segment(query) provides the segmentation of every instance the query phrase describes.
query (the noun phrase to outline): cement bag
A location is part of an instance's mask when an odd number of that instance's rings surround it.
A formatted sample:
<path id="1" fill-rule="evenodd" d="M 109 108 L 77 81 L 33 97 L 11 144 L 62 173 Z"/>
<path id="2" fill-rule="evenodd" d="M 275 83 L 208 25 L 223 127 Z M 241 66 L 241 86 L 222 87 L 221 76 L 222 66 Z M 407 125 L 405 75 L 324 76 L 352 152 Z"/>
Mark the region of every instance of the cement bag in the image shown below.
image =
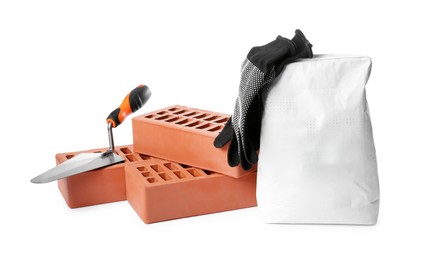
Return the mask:
<path id="1" fill-rule="evenodd" d="M 371 61 L 368 57 L 350 56 L 316 55 L 311 59 L 306 59 L 288 65 L 263 96 L 264 102 L 258 169 L 257 192 L 258 206 L 266 222 L 273 223 L 359 224 L 376 224 L 379 208 L 379 189 L 376 158 L 370 116 L 365 93 L 365 86 L 370 75 Z"/>

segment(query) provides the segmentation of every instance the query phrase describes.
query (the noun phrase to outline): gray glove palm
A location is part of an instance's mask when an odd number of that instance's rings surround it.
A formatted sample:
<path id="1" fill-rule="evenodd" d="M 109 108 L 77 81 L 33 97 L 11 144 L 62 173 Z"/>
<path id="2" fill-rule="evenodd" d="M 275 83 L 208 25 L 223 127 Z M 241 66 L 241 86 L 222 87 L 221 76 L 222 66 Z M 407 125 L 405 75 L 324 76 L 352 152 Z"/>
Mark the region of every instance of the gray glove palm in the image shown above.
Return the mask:
<path id="1" fill-rule="evenodd" d="M 242 65 L 239 92 L 233 114 L 217 137 L 214 142 L 214 146 L 218 148 L 222 147 L 230 141 L 231 142 L 228 151 L 228 164 L 233 167 L 241 163 L 242 169 L 249 170 L 258 161 L 257 151 L 259 148 L 262 106 L 260 97 L 262 89 L 267 88 L 281 72 L 286 65 L 300 58 L 310 58 L 313 56 L 311 48 L 312 46 L 300 30 L 296 30 L 296 34 L 292 40 L 279 36 L 273 41 L 263 46 L 255 47 L 251 49 Z"/>

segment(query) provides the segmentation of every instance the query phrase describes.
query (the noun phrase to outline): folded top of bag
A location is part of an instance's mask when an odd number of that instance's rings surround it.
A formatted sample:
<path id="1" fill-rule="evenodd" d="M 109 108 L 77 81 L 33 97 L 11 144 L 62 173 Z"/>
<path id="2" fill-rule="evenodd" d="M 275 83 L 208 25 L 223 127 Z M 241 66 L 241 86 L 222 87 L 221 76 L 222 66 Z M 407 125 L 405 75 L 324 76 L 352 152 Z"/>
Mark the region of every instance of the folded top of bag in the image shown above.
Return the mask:
<path id="1" fill-rule="evenodd" d="M 294 113 L 299 116 L 306 115 L 315 115 L 316 117 L 330 112 L 330 110 L 336 111 L 337 107 L 345 107 L 349 111 L 353 109 L 368 109 L 360 98 L 364 96 L 365 86 L 369 78 L 372 64 L 371 58 L 365 56 L 347 55 L 322 54 L 316 55 L 311 59 L 302 59 L 286 66 L 282 73 L 264 93 L 265 110 L 274 110 L 273 116 L 280 113 Z M 276 92 L 270 96 L 269 92 Z"/>

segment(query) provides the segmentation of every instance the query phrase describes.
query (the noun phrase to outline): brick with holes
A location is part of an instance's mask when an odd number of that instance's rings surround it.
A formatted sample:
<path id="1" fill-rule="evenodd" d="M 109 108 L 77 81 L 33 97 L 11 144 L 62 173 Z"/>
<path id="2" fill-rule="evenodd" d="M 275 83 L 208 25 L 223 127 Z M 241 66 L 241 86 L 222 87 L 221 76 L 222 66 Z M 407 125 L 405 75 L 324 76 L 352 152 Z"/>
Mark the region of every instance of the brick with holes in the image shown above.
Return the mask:
<path id="1" fill-rule="evenodd" d="M 125 176 L 124 171 L 125 164 L 126 165 L 151 159 L 152 157 L 133 152 L 132 145 L 127 146 L 120 146 L 116 147 L 116 152 L 125 159 L 125 162 L 94 170 L 62 179 L 58 181 L 58 187 L 66 202 L 70 208 L 75 208 L 96 205 L 106 203 L 126 200 Z M 61 153 L 56 155 L 56 163 L 59 164 L 71 158 L 80 153 L 87 152 L 99 152 L 107 150 L 105 149 L 94 149 L 92 150 L 69 153 Z"/>
<path id="2" fill-rule="evenodd" d="M 135 151 L 172 161 L 173 161 L 216 172 L 233 177 L 238 178 L 249 172 L 256 172 L 256 164 L 251 170 L 247 171 L 243 170 L 240 166 L 234 167 L 230 167 L 227 162 L 227 154 L 228 144 L 222 148 L 215 148 L 213 144 L 214 140 L 225 124 L 229 117 L 229 115 L 175 105 L 132 118 L 133 130 L 133 145 Z"/>
<path id="3" fill-rule="evenodd" d="M 212 213 L 244 208 L 256 206 L 256 172 L 244 174 L 245 175 L 235 178 L 211 171 L 207 171 L 180 164 L 157 159 L 151 159 L 126 166 L 125 169 L 127 193 L 127 200 L 145 223 L 151 223 Z"/>

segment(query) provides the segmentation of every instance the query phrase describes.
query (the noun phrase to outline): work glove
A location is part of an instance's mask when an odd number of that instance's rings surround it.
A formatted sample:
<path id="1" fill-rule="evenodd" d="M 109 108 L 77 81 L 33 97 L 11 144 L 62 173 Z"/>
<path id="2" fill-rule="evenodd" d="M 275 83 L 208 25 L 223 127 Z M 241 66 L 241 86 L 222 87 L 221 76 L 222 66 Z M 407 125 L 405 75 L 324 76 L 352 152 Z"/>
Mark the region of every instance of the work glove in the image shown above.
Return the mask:
<path id="1" fill-rule="evenodd" d="M 240 164 L 244 170 L 249 170 L 258 160 L 257 150 L 259 149 L 260 132 L 261 126 L 262 101 L 261 94 L 262 90 L 270 86 L 273 81 L 282 71 L 286 65 L 300 58 L 311 58 L 313 55 L 312 50 L 312 46 L 300 30 L 296 30 L 292 41 L 279 35 L 274 41 L 262 46 L 253 47 L 242 64 L 239 91 L 235 106 L 234 112 L 227 122 L 225 126 L 214 141 L 214 146 L 218 148 L 222 147 L 230 141 L 227 158 L 230 166 L 234 167 Z"/>

